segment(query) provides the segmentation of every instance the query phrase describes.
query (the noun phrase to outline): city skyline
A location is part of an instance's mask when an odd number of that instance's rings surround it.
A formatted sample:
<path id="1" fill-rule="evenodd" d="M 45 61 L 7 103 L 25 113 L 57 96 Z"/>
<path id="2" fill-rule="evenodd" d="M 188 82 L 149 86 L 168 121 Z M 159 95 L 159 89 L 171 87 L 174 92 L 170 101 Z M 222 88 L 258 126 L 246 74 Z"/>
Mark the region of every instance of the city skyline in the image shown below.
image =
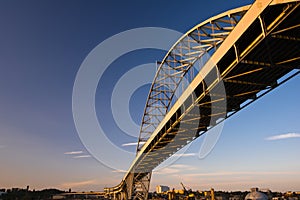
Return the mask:
<path id="1" fill-rule="evenodd" d="M 113 186 L 119 183 L 132 160 L 125 158 L 114 160 L 121 168 L 109 168 L 94 158 L 82 143 L 75 127 L 72 114 L 72 91 L 76 75 L 82 62 L 93 48 L 111 36 L 130 29 L 141 27 L 164 27 L 184 33 L 197 24 L 212 16 L 227 10 L 251 3 L 253 1 L 238 1 L 224 2 L 220 0 L 215 3 L 208 2 L 204 3 L 194 2 L 195 7 L 183 2 L 171 5 L 166 2 L 155 1 L 146 3 L 136 2 L 127 3 L 121 2 L 105 2 L 66 1 L 60 2 L 46 1 L 42 3 L 37 1 L 4 1 L 0 3 L 0 12 L 4 15 L 0 21 L 3 30 L 1 34 L 0 61 L 2 67 L 1 80 L 0 150 L 1 168 L 0 188 L 23 187 L 30 186 L 37 189 L 54 187 L 65 190 L 69 188 L 80 191 L 101 190 L 105 187 Z M 297 76 L 236 114 L 225 122 L 221 136 L 213 150 L 202 160 L 198 156 L 203 137 L 194 141 L 187 151 L 172 156 L 179 160 L 153 173 L 151 185 L 152 192 L 158 184 L 179 188 L 181 181 L 193 189 L 207 190 L 212 187 L 218 190 L 248 190 L 252 187 L 267 188 L 276 191 L 300 191 L 300 161 L 296 159 L 300 152 L 299 145 L 300 140 L 299 105 L 300 95 L 297 91 L 300 80 Z M 113 142 L 124 150 L 134 151 L 136 141 L 126 137 L 117 137 L 123 131 L 114 123 L 110 107 L 112 90 L 122 75 L 134 67 L 146 63 L 153 63 L 153 71 L 156 67 L 155 62 L 162 59 L 167 52 L 147 49 L 142 51 L 131 52 L 119 58 L 106 71 L 98 86 L 96 96 L 96 109 L 98 119 Z M 149 88 L 148 84 L 136 89 L 129 102 L 130 115 L 136 124 L 140 123 Z M 181 9 L 190 11 L 183 14 L 170 17 L 170 12 Z M 109 149 L 103 149 L 99 146 L 100 151 L 110 154 Z M 162 11 L 157 7 L 167 8 Z"/>

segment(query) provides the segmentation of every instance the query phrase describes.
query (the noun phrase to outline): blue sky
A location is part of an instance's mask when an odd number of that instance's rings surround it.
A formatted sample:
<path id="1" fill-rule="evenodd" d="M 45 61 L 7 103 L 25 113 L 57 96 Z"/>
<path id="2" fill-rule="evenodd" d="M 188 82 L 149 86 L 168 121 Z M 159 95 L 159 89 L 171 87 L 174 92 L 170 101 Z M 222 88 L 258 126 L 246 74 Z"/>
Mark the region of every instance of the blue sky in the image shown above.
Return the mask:
<path id="1" fill-rule="evenodd" d="M 115 185 L 122 179 L 123 173 L 102 164 L 88 152 L 77 134 L 72 115 L 72 91 L 76 75 L 83 61 L 92 49 L 109 37 L 126 30 L 141 27 L 162 27 L 176 30 L 183 33 L 202 21 L 214 15 L 230 9 L 251 3 L 253 1 L 223 1 L 189 2 L 133 1 L 129 2 L 119 1 L 111 1 L 103 3 L 99 1 L 7 1 L 0 1 L 1 24 L 0 41 L 0 89 L 1 93 L 0 104 L 0 187 L 24 187 L 28 185 L 37 189 L 53 187 L 64 189 L 72 188 L 76 190 L 101 190 L 105 186 Z M 200 159 L 196 156 L 203 137 L 196 141 L 189 150 L 187 156 L 181 158 L 172 165 L 154 173 L 151 186 L 153 189 L 157 183 L 179 188 L 181 181 L 191 188 L 203 190 L 211 187 L 224 190 L 246 190 L 253 186 L 283 191 L 288 190 L 300 190 L 299 138 L 300 128 L 299 122 L 300 96 L 298 89 L 300 78 L 296 77 L 227 120 L 220 138 L 212 152 L 205 159 Z M 116 60 L 105 72 L 98 87 L 96 95 L 96 109 L 99 122 L 109 134 L 111 140 L 119 145 L 133 141 L 129 138 L 117 137 L 122 133 L 113 120 L 110 109 L 110 99 L 113 88 L 122 75 L 135 66 L 147 63 L 152 63 L 163 58 L 165 52 L 159 50 L 147 49 L 128 53 Z M 149 88 L 149 84 L 139 88 L 131 97 L 129 107 L 131 116 L 136 123 L 140 122 Z M 121 158 L 116 161 L 126 169 L 132 160 Z M 291 136 L 289 138 L 273 137 L 279 135 Z M 100 151 L 111 153 L 99 146 Z M 132 146 L 122 148 L 133 150 Z"/>

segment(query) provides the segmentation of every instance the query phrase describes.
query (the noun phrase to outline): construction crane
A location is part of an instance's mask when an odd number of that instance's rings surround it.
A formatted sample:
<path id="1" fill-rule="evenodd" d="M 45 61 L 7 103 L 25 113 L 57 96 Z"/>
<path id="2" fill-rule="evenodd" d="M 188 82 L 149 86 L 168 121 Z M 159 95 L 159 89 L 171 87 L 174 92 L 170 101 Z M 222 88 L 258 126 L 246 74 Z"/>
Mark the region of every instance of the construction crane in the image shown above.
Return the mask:
<path id="1" fill-rule="evenodd" d="M 182 185 L 184 192 L 184 193 L 188 193 L 188 192 L 185 187 L 183 183 L 181 182 L 179 183 Z"/>
<path id="2" fill-rule="evenodd" d="M 168 192 L 168 200 L 195 200 L 195 195 L 190 188 L 188 191 L 187 189 L 182 182 L 180 183 L 183 189 L 184 190 L 175 190 L 173 187 L 173 190 Z"/>
<path id="3" fill-rule="evenodd" d="M 183 183 L 181 182 L 180 184 L 182 185 L 184 192 L 184 197 L 185 195 L 184 200 L 194 200 L 195 198 L 194 192 L 193 194 L 191 189 L 187 190 Z"/>

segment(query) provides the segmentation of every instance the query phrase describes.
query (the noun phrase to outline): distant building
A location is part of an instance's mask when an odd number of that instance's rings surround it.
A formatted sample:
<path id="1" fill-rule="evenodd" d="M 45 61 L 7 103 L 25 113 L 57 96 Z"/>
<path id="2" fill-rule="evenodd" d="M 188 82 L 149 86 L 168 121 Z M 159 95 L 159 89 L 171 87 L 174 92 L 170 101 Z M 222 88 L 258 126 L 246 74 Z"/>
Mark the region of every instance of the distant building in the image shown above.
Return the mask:
<path id="1" fill-rule="evenodd" d="M 291 200 L 299 200 L 298 197 L 289 197 L 286 199 Z"/>
<path id="2" fill-rule="evenodd" d="M 243 200 L 242 195 L 234 195 L 230 197 L 229 196 L 229 200 Z"/>
<path id="3" fill-rule="evenodd" d="M 156 193 L 159 193 L 157 194 L 169 191 L 171 189 L 167 186 L 159 185 L 157 186 L 156 187 Z"/>
<path id="4" fill-rule="evenodd" d="M 215 199 L 216 200 L 226 200 L 230 199 L 228 198 L 224 195 L 219 195 L 214 197 Z"/>
<path id="5" fill-rule="evenodd" d="M 261 192 L 259 192 L 258 188 L 251 188 L 251 192 L 250 193 L 246 195 L 245 200 L 268 200 L 268 196 Z"/>
<path id="6" fill-rule="evenodd" d="M 12 187 L 11 192 L 17 192 L 23 190 L 20 188 L 13 188 Z"/>
<path id="7" fill-rule="evenodd" d="M 282 197 L 273 197 L 272 200 L 284 200 L 284 198 Z"/>

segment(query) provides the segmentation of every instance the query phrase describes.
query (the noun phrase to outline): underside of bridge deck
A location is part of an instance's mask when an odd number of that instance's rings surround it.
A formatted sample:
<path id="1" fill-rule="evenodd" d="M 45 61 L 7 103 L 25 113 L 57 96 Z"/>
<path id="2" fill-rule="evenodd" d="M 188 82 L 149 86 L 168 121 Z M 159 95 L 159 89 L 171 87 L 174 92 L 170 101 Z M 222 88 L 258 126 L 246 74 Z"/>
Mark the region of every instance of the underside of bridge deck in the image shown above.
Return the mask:
<path id="1" fill-rule="evenodd" d="M 266 8 L 258 12 L 252 7 L 246 7 L 222 15 L 232 16 L 228 22 L 222 17 L 214 18 L 188 32 L 186 36 L 191 38 L 203 48 L 211 57 L 191 82 L 189 86 L 173 104 L 169 101 L 172 107 L 167 107 L 161 122 L 155 125 L 155 129 L 147 139 L 146 143 L 138 147 L 137 156 L 121 184 L 113 188 L 105 188 L 106 193 L 111 197 L 118 199 L 147 199 L 152 170 L 161 163 L 187 144 L 203 134 L 208 130 L 270 91 L 299 73 L 300 63 L 300 1 L 284 1 L 280 3 L 274 2 L 266 5 Z M 228 33 L 229 28 L 223 25 L 230 22 L 234 27 L 249 21 L 249 26 L 243 27 L 243 24 L 239 27 L 242 31 L 237 38 Z M 200 56 L 198 55 L 193 62 L 189 63 L 181 60 L 181 66 L 190 66 L 190 68 L 171 68 L 181 72 L 183 78 L 196 63 Z M 211 39 L 211 46 L 206 49 L 207 37 L 218 38 L 222 35 L 215 32 L 226 30 L 222 41 Z M 246 14 L 247 9 L 253 9 L 257 16 L 250 16 Z M 195 51 L 195 46 L 189 46 L 191 55 Z M 160 66 L 162 66 L 169 60 L 168 54 Z M 221 50 L 221 45 L 227 45 L 226 51 Z M 175 53 L 176 44 L 169 54 Z M 210 30 L 199 31 L 208 27 L 210 23 Z M 198 30 L 198 40 L 195 36 L 195 30 Z M 148 120 L 144 117 L 144 127 Z M 152 90 L 158 87 L 153 83 Z M 215 51 L 220 56 L 214 56 Z M 200 38 L 204 33 L 205 39 Z M 237 18 L 236 12 L 241 18 Z M 147 115 L 147 108 L 144 113 Z M 232 32 L 236 31 L 232 27 Z M 145 139 L 145 135 L 140 140 Z"/>

